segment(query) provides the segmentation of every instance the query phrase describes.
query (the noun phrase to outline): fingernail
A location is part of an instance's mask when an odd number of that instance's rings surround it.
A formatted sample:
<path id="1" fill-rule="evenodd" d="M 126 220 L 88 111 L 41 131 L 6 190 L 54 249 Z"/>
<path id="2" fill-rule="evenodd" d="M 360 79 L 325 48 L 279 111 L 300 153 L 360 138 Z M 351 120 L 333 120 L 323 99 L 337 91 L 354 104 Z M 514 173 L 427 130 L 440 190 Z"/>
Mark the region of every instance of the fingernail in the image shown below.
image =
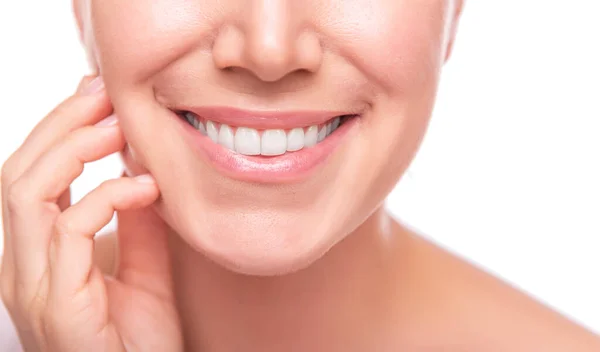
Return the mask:
<path id="1" fill-rule="evenodd" d="M 149 174 L 142 174 L 144 175 L 140 175 L 133 178 L 137 182 L 145 184 L 153 184 L 155 183 L 155 179 Z"/>
<path id="2" fill-rule="evenodd" d="M 79 83 L 76 90 L 76 94 L 80 94 L 82 93 L 84 89 L 95 76 L 84 76 L 79 82 Z"/>
<path id="3" fill-rule="evenodd" d="M 104 84 L 103 80 L 101 76 L 98 76 L 92 80 L 85 88 L 83 91 L 83 94 L 90 95 L 96 94 L 104 89 Z"/>
<path id="4" fill-rule="evenodd" d="M 95 124 L 96 127 L 110 127 L 115 125 L 119 122 L 118 121 L 116 114 L 113 114 L 109 116 Z"/>

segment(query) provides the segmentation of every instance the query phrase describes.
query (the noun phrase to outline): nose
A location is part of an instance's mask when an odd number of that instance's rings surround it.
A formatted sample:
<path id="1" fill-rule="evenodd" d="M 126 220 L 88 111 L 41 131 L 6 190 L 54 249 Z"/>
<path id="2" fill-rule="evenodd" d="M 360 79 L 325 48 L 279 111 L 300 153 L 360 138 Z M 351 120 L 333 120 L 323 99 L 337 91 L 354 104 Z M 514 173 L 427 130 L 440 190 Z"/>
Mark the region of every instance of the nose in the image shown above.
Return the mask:
<path id="1" fill-rule="evenodd" d="M 261 80 L 268 82 L 275 82 L 294 72 L 302 71 L 311 72 L 316 72 L 321 65 L 323 54 L 321 44 L 317 34 L 310 30 L 308 15 L 304 16 L 299 4 L 303 1 L 293 0 L 249 0 L 239 2 L 234 21 L 223 26 L 215 39 L 213 46 L 213 58 L 216 66 L 221 69 L 245 69 Z"/>

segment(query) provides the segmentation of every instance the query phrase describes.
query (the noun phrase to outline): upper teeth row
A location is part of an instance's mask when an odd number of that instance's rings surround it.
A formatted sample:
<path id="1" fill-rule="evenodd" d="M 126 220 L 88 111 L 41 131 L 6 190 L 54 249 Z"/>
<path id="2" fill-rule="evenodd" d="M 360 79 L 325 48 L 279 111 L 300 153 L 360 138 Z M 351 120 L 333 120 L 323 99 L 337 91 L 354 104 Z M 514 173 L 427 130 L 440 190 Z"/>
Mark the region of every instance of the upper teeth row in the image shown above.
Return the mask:
<path id="1" fill-rule="evenodd" d="M 320 127 L 318 125 L 314 125 L 307 128 L 295 128 L 288 131 L 281 129 L 270 129 L 262 131 L 262 133 L 255 129 L 247 127 L 239 127 L 235 128 L 224 124 L 219 125 L 211 121 L 202 122 L 196 115 L 186 112 L 185 117 L 187 121 L 203 134 L 208 136 L 212 141 L 240 154 L 247 155 L 261 155 L 270 156 L 281 155 L 287 152 L 297 151 L 307 147 L 312 147 L 323 140 L 340 126 L 340 117 L 338 117 Z"/>

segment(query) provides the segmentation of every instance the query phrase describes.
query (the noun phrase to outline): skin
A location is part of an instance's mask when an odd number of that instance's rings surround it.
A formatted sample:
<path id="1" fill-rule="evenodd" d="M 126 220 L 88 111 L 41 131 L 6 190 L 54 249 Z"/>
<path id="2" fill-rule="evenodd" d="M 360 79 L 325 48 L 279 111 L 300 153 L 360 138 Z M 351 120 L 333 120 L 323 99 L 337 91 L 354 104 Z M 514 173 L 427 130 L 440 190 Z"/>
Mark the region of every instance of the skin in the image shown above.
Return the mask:
<path id="1" fill-rule="evenodd" d="M 599 338 L 489 275 L 422 239 L 386 214 L 381 205 L 411 161 L 423 137 L 433 106 L 441 69 L 449 55 L 463 4 L 460 0 L 244 1 L 159 1 L 76 0 L 73 5 L 89 57 L 101 78 L 84 78 L 78 91 L 45 118 L 2 168 L 2 198 L 5 247 L 0 284 L 2 296 L 27 351 L 429 351 L 598 351 Z M 181 142 L 168 108 L 180 104 L 202 105 L 215 103 L 251 109 L 364 109 L 357 131 L 338 148 L 319 172 L 302 182 L 278 185 L 246 183 L 222 176 Z M 108 181 L 72 206 L 67 189 L 87 162 L 121 151 L 127 175 Z M 115 210 L 120 218 L 116 235 L 95 239 L 94 234 L 107 224 Z M 118 118 L 102 120 L 114 110 Z"/>

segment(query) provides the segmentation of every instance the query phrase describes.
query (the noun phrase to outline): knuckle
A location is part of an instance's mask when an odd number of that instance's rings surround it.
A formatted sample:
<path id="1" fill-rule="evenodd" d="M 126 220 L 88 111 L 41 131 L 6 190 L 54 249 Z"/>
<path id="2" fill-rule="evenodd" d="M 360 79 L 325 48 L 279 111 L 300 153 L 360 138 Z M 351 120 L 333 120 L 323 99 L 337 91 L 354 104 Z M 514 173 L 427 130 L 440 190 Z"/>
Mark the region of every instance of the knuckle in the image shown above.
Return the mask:
<path id="1" fill-rule="evenodd" d="M 83 140 L 88 140 L 90 135 L 90 131 L 94 131 L 93 130 L 91 126 L 85 126 L 73 131 L 67 136 L 66 137 L 65 143 L 66 145 L 70 145 L 77 144 Z"/>
<path id="2" fill-rule="evenodd" d="M 54 107 L 47 116 L 48 117 L 55 116 L 66 115 L 70 114 L 70 108 L 73 103 L 73 101 L 78 97 L 74 96 L 71 96 L 66 99 L 59 104 Z"/>
<path id="3" fill-rule="evenodd" d="M 0 184 L 7 185 L 11 184 L 14 180 L 15 178 L 15 174 L 16 164 L 15 157 L 16 156 L 12 155 L 3 163 L 1 168 L 0 171 Z"/>
<path id="4" fill-rule="evenodd" d="M 116 204 L 120 204 L 127 199 L 128 194 L 123 192 L 119 192 L 117 191 L 120 185 L 123 186 L 122 179 L 113 179 L 102 182 L 96 189 L 98 199 L 99 197 L 102 201 L 110 203 L 112 205 Z"/>
<path id="5" fill-rule="evenodd" d="M 69 161 L 69 166 L 77 170 L 77 174 L 81 174 L 84 170 L 84 162 L 85 156 L 88 152 L 88 150 L 85 146 L 88 142 L 90 138 L 90 126 L 84 126 L 70 133 L 59 146 L 61 153 L 63 153 L 70 156 Z"/>
<path id="6" fill-rule="evenodd" d="M 14 306 L 15 302 L 14 289 L 13 280 L 4 274 L 0 278 L 0 296 L 5 306 L 10 310 Z"/>
<path id="7" fill-rule="evenodd" d="M 31 187 L 27 187 L 24 183 L 17 181 L 7 186 L 6 196 L 6 204 L 9 211 L 14 212 L 18 212 L 22 209 L 28 208 L 26 207 L 33 202 L 34 197 L 33 195 L 34 191 Z"/>
<path id="8" fill-rule="evenodd" d="M 57 241 L 61 239 L 59 238 L 64 235 L 71 235 L 75 233 L 76 229 L 74 223 L 75 222 L 63 213 L 57 217 L 54 226 L 54 233 L 53 240 Z"/>
<path id="9" fill-rule="evenodd" d="M 115 187 L 116 181 L 118 180 L 104 180 L 97 188 L 97 190 L 102 193 L 110 193 Z"/>

